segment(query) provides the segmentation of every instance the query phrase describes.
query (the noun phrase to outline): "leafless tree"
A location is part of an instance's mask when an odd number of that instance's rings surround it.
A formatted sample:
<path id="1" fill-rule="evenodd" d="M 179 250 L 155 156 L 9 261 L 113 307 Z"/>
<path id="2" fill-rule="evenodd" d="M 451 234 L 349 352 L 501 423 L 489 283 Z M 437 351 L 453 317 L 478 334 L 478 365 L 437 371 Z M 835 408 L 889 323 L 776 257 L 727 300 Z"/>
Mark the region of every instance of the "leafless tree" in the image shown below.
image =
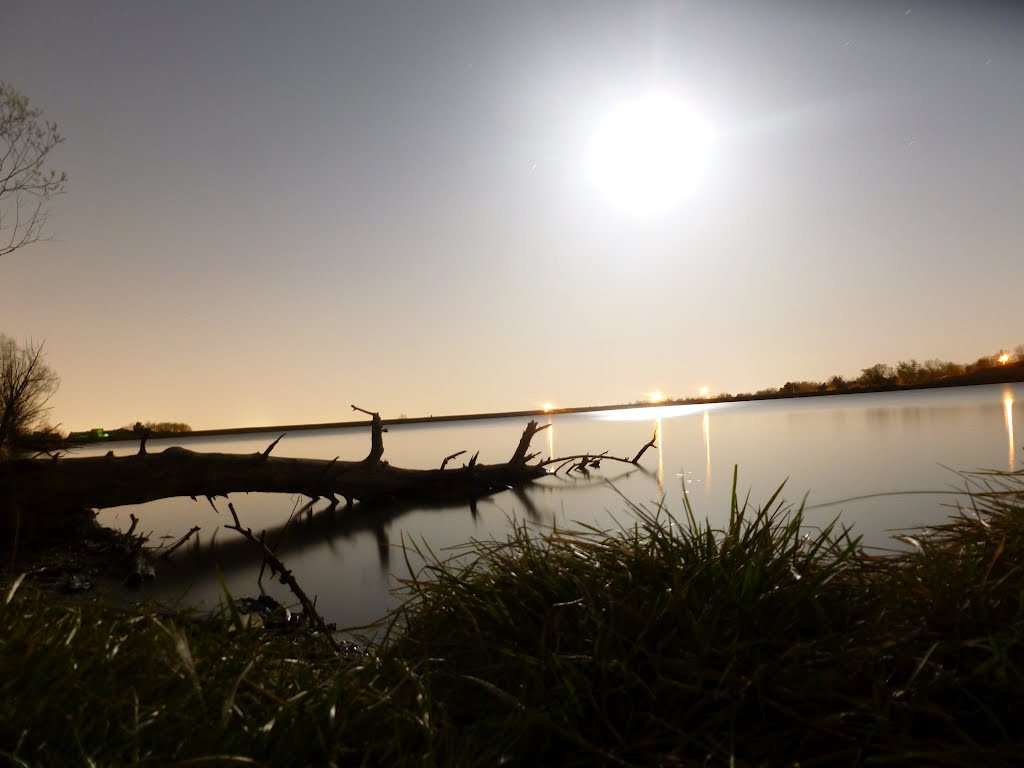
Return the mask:
<path id="1" fill-rule="evenodd" d="M 861 376 L 857 379 L 858 383 L 864 386 L 882 386 L 894 384 L 897 379 L 896 371 L 893 367 L 887 364 L 879 363 L 868 368 L 862 369 Z"/>
<path id="2" fill-rule="evenodd" d="M 39 425 L 48 408 L 47 404 L 57 390 L 60 380 L 54 371 L 45 363 L 44 344 L 28 342 L 23 347 L 8 336 L 0 335 L 0 457 L 11 450 L 17 439 Z"/>
<path id="3" fill-rule="evenodd" d="M 897 363 L 896 368 L 897 383 L 904 385 L 914 385 L 922 382 L 927 372 L 915 358 L 909 360 L 902 360 Z"/>
<path id="4" fill-rule="evenodd" d="M 47 155 L 64 140 L 54 122 L 42 120 L 42 111 L 30 106 L 28 98 L 6 83 L 0 82 L 0 257 L 46 237 L 45 229 L 51 199 L 63 191 L 67 178 L 67 174 L 46 168 Z"/>

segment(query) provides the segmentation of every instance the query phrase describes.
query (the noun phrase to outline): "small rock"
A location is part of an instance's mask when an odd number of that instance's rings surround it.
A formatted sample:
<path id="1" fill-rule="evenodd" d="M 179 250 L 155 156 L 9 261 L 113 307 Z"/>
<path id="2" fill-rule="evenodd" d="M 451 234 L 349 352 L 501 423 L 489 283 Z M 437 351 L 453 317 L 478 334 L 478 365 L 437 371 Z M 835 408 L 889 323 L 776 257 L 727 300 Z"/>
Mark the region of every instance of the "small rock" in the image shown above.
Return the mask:
<path id="1" fill-rule="evenodd" d="M 293 619 L 289 609 L 268 595 L 262 595 L 257 598 L 244 597 L 235 601 L 236 607 L 240 614 L 258 617 L 267 628 L 285 626 Z"/>

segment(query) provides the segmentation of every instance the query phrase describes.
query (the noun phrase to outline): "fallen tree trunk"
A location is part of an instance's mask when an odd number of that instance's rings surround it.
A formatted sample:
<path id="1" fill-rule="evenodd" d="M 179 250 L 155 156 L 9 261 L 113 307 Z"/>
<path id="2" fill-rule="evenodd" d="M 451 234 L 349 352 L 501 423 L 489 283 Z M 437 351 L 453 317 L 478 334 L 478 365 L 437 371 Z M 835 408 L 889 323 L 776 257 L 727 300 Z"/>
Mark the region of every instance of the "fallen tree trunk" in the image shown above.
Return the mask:
<path id="1" fill-rule="evenodd" d="M 108 456 L 53 460 L 19 460 L 0 465 L 0 483 L 11 486 L 16 503 L 25 508 L 81 506 L 99 508 L 142 503 L 175 496 L 215 497 L 240 492 L 268 492 L 365 501 L 422 499 L 433 500 L 478 497 L 543 476 L 548 470 L 536 465 L 514 464 L 477 465 L 460 468 L 425 470 L 396 468 L 384 462 L 338 461 L 216 453 L 200 453 L 174 446 L 161 452 L 121 457 Z"/>
<path id="2" fill-rule="evenodd" d="M 104 456 L 76 458 L 56 457 L 14 460 L 0 463 L 0 512 L 5 522 L 7 538 L 31 539 L 34 535 L 53 531 L 54 525 L 84 510 L 144 503 L 170 497 L 215 497 L 244 492 L 300 494 L 315 499 L 373 502 L 390 501 L 409 503 L 475 499 L 509 488 L 521 486 L 551 473 L 547 466 L 562 459 L 530 463 L 537 455 L 527 453 L 533 435 L 545 428 L 530 420 L 510 460 L 499 464 L 477 464 L 475 454 L 464 467 L 446 468 L 448 457 L 439 469 L 410 469 L 394 467 L 382 459 L 384 430 L 379 414 L 367 412 L 372 416 L 371 451 L 363 461 L 352 461 L 270 457 L 270 453 L 281 437 L 259 454 L 200 453 L 174 446 L 159 453 L 146 453 L 144 437 L 136 455 L 116 457 L 112 452 Z"/>

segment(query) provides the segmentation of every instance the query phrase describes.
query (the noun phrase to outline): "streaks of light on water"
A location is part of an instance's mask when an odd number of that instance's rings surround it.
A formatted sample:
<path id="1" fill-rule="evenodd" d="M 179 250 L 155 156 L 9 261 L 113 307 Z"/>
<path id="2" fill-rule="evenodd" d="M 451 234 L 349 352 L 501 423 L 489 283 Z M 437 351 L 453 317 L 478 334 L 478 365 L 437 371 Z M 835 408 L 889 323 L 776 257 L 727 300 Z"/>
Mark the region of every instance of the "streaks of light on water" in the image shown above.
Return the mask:
<path id="1" fill-rule="evenodd" d="M 1011 388 L 1007 387 L 1004 392 L 1003 404 L 1004 406 L 1004 415 L 1008 441 L 1008 466 L 1010 472 L 1015 471 L 1015 447 L 1013 421 L 1013 407 L 1014 401 Z"/>

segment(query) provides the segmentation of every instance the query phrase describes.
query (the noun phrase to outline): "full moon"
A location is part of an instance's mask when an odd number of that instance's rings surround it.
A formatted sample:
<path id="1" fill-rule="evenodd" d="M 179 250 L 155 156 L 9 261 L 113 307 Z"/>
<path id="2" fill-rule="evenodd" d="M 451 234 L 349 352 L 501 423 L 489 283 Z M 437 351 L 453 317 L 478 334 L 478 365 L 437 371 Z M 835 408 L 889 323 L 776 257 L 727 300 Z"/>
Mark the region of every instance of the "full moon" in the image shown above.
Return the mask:
<path id="1" fill-rule="evenodd" d="M 613 108 L 599 124 L 590 145 L 587 158 L 588 174 L 603 197 L 620 209 L 639 215 L 657 214 L 671 208 L 690 193 L 703 172 L 713 140 L 713 130 L 709 121 L 691 105 L 669 93 L 651 93 Z"/>

